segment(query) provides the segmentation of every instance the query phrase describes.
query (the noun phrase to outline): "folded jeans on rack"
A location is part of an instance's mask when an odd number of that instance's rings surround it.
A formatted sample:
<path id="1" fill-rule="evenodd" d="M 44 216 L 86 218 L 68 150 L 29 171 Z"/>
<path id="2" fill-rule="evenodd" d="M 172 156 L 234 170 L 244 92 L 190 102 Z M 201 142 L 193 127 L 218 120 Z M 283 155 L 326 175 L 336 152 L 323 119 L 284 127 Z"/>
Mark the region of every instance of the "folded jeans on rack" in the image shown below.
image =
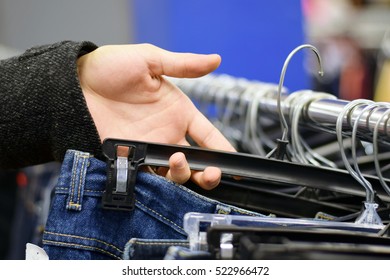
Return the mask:
<path id="1" fill-rule="evenodd" d="M 106 182 L 106 163 L 93 157 L 89 154 L 79 151 L 69 150 L 66 154 L 62 164 L 60 174 L 43 236 L 43 247 L 50 259 L 147 259 L 162 259 L 170 246 L 188 246 L 187 235 L 182 226 L 184 215 L 189 212 L 214 213 L 220 213 L 234 215 L 245 215 L 264 216 L 257 213 L 226 204 L 210 199 L 162 177 L 144 172 L 138 172 L 135 190 L 136 206 L 134 211 L 120 211 L 103 209 L 101 205 L 102 195 L 104 191 Z"/>

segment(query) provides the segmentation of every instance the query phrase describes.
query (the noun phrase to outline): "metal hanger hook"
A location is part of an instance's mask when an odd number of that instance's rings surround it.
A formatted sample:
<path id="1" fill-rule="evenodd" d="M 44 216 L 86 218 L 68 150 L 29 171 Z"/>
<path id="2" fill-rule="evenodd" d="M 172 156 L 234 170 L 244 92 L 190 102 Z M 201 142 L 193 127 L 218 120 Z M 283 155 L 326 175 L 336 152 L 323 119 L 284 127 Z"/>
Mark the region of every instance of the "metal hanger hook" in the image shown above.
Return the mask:
<path id="1" fill-rule="evenodd" d="M 319 66 L 319 70 L 318 73 L 321 77 L 324 74 L 321 56 L 317 48 L 309 44 L 303 44 L 294 49 L 288 56 L 285 61 L 281 72 L 280 79 L 278 87 L 278 93 L 277 106 L 280 120 L 283 131 L 282 140 L 286 141 L 287 140 L 288 132 L 288 125 L 281 108 L 281 93 L 284 81 L 286 71 L 289 63 L 291 59 L 296 53 L 302 49 L 307 48 L 311 49 L 316 55 L 318 62 Z"/>

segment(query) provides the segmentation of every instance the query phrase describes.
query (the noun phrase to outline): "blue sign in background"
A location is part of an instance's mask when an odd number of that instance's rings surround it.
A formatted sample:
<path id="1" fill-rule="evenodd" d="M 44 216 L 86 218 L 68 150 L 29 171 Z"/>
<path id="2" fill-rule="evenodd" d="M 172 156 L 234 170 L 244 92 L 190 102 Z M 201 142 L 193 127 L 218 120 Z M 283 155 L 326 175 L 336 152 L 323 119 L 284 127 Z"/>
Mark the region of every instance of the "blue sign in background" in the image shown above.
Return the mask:
<path id="1" fill-rule="evenodd" d="M 131 0 L 134 38 L 135 43 L 141 43 L 148 42 L 169 50 L 182 52 L 219 53 L 222 57 L 222 64 L 216 72 L 267 82 L 278 83 L 282 67 L 287 56 L 293 49 L 301 44 L 306 43 L 304 33 L 304 22 L 300 1 L 278 0 L 267 1 L 255 0 Z M 309 77 L 304 68 L 304 57 L 310 55 L 307 50 L 299 53 L 292 59 L 286 74 L 285 85 L 290 91 L 310 88 Z"/>

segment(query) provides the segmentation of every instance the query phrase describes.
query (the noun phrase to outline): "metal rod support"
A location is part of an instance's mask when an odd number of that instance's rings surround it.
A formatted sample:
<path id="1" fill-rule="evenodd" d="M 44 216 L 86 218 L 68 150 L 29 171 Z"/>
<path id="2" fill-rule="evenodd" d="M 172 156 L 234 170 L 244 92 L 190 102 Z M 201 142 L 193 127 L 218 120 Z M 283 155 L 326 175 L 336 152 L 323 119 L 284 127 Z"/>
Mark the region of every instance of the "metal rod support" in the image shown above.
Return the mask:
<path id="1" fill-rule="evenodd" d="M 308 105 L 302 116 L 302 122 L 316 126 L 333 130 L 335 130 L 337 118 L 349 102 L 349 101 L 338 99 L 320 99 L 312 102 Z M 359 119 L 358 130 L 358 135 L 363 135 L 368 139 L 372 140 L 371 133 L 373 133 L 375 126 L 387 109 L 384 106 L 367 112 Z M 263 98 L 259 103 L 259 108 L 263 111 L 278 117 L 277 96 L 268 96 L 267 98 Z M 343 122 L 343 127 L 345 132 L 352 132 L 353 125 L 359 115 L 367 105 L 362 105 L 354 108 L 348 116 Z M 390 130 L 389 117 L 385 117 L 380 123 L 378 132 L 382 140 L 390 143 Z M 284 116 L 289 116 L 290 109 L 291 105 L 287 102 L 285 102 L 287 95 L 283 95 L 282 100 Z"/>

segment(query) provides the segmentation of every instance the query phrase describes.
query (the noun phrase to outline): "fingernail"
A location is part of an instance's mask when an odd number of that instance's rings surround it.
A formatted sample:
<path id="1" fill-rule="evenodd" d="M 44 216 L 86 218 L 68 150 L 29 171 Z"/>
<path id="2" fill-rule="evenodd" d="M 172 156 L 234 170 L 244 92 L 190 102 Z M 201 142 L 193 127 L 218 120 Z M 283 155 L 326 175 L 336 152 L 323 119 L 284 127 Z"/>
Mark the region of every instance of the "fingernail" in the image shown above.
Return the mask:
<path id="1" fill-rule="evenodd" d="M 175 164 L 177 168 L 181 169 L 185 167 L 185 161 L 182 159 L 180 159 L 180 160 L 175 163 L 177 164 Z"/>
<path id="2" fill-rule="evenodd" d="M 186 162 L 185 155 L 181 153 L 178 153 L 174 155 L 175 159 L 174 157 L 174 167 L 178 169 L 182 169 L 186 167 Z"/>

